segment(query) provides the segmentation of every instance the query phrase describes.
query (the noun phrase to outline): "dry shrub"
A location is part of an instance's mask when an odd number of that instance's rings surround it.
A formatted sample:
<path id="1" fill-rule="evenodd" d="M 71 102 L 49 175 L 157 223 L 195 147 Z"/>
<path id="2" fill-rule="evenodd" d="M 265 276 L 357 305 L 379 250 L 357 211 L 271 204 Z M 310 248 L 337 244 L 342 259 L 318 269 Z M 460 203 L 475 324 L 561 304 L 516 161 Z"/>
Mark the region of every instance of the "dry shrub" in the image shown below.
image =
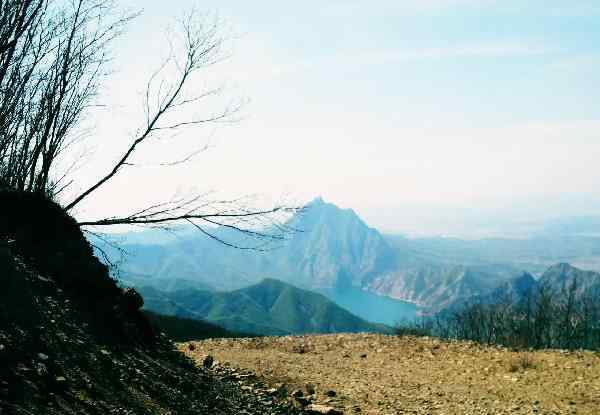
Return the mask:
<path id="1" fill-rule="evenodd" d="M 524 352 L 510 358 L 508 365 L 508 371 L 512 373 L 520 371 L 524 371 L 530 369 L 536 369 L 537 365 L 534 358 L 532 354 Z"/>

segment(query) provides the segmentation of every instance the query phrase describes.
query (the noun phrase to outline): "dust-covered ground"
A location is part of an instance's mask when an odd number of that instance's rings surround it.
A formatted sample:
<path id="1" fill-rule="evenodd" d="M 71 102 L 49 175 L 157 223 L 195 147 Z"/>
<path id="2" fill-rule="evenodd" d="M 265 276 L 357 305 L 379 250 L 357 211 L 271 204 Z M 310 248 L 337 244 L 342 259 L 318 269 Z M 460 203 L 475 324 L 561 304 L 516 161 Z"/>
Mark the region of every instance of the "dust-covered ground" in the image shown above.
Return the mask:
<path id="1" fill-rule="evenodd" d="M 486 347 L 467 342 L 447 342 L 430 338 L 399 337 L 368 334 L 340 334 L 336 335 L 273 337 L 250 339 L 219 339 L 181 344 L 179 348 L 201 363 L 207 355 L 213 356 L 218 362 L 253 372 L 269 386 L 287 390 L 290 400 L 294 400 L 293 391 L 311 401 L 339 408 L 345 413 L 382 414 L 600 414 L 600 354 L 586 351 L 576 352 L 551 351 L 517 352 L 495 347 Z"/>

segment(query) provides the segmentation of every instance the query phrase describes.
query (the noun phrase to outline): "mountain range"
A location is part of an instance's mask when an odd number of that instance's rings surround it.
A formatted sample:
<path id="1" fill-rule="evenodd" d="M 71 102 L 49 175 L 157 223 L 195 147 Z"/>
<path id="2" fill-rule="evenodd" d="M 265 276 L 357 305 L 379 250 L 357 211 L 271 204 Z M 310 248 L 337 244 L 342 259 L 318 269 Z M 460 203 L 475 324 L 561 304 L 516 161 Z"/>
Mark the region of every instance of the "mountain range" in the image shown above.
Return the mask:
<path id="1" fill-rule="evenodd" d="M 559 263 L 547 269 L 539 279 L 535 279 L 532 275 L 526 272 L 515 278 L 505 282 L 490 292 L 474 296 L 470 298 L 456 301 L 448 306 L 444 311 L 457 309 L 466 304 L 482 303 L 487 304 L 494 304 L 507 301 L 511 303 L 520 303 L 528 297 L 535 300 L 543 287 L 557 300 L 564 301 L 569 296 L 572 289 L 575 300 L 580 301 L 586 297 L 597 298 L 600 294 L 600 273 L 581 270 L 566 263 Z"/>
<path id="2" fill-rule="evenodd" d="M 363 319 L 389 324 L 397 320 L 414 318 L 418 312 L 435 312 L 470 298 L 488 295 L 526 272 L 538 279 L 550 265 L 560 262 L 589 263 L 600 257 L 600 239 L 585 237 L 521 240 L 491 239 L 470 241 L 448 238 L 427 238 L 411 239 L 395 235 L 385 235 L 365 224 L 352 209 L 342 209 L 318 197 L 307 205 L 307 209 L 291 218 L 288 225 L 300 231 L 278 249 L 264 253 L 231 249 L 193 230 L 185 229 L 173 236 L 161 234 L 154 230 L 123 235 L 121 245 L 128 254 L 121 266 L 120 278 L 126 284 L 142 287 L 148 292 L 152 287 L 162 293 L 187 291 L 200 292 L 227 292 L 252 286 L 265 279 L 276 279 L 303 289 L 321 293 Z M 225 229 L 214 229 L 224 239 L 235 237 Z M 176 314 L 180 303 L 176 302 L 170 312 Z M 376 313 L 379 302 L 386 312 Z"/>

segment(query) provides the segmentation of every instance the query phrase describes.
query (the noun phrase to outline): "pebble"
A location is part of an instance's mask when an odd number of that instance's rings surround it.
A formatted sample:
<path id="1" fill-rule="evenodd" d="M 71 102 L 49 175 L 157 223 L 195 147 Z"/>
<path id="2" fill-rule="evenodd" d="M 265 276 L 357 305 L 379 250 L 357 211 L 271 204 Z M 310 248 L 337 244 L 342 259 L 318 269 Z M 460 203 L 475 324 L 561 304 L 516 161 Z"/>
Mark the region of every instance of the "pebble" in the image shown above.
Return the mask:
<path id="1" fill-rule="evenodd" d="M 310 404 L 306 409 L 306 410 L 309 414 L 313 414 L 318 415 L 316 414 L 327 415 L 341 415 L 344 413 L 339 410 L 335 408 L 328 406 L 317 404 Z"/>
<path id="2" fill-rule="evenodd" d="M 36 371 L 39 377 L 44 377 L 48 375 L 48 370 L 46 366 L 42 363 L 37 363 L 36 367 Z"/>

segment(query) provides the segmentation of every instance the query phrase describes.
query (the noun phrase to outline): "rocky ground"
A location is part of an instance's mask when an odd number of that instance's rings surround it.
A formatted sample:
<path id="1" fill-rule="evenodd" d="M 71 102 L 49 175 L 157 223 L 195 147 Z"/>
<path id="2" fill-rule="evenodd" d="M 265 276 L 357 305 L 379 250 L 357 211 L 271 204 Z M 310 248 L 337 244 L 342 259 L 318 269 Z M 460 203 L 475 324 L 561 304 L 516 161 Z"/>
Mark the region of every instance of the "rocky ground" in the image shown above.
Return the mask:
<path id="1" fill-rule="evenodd" d="M 209 355 L 217 362 L 209 365 L 214 372 L 228 372 L 243 376 L 237 380 L 247 389 L 269 390 L 301 406 L 316 403 L 348 413 L 380 414 L 600 414 L 600 354 L 586 351 L 576 352 L 549 351 L 517 352 L 465 342 L 445 342 L 437 339 L 358 334 L 272 337 L 250 339 L 219 339 L 179 344 L 180 349 L 202 364 Z"/>
<path id="2" fill-rule="evenodd" d="M 204 369 L 197 367 L 175 348 L 175 345 L 162 335 L 150 345 L 103 341 L 83 312 L 55 282 L 27 269 L 17 258 L 9 265 L 8 273 L 3 273 L 3 289 L 11 291 L 16 300 L 10 308 L 4 308 L 10 301 L 0 294 L 0 414 L 229 414 L 263 415 L 295 414 L 300 412 L 285 401 L 259 391 L 243 389 L 231 378 L 216 377 Z M 0 258 L 0 271 L 7 271 L 6 257 Z"/>
<path id="3" fill-rule="evenodd" d="M 169 339 L 150 323 L 140 309 L 144 300 L 134 290 L 121 288 L 109 275 L 107 267 L 99 262 L 77 225 L 58 205 L 39 195 L 0 190 L 0 415 L 66 414 L 99 415 L 197 415 L 292 415 L 302 412 L 285 400 L 259 390 L 243 388 L 234 378 L 218 376 L 193 362 L 181 353 Z"/>

